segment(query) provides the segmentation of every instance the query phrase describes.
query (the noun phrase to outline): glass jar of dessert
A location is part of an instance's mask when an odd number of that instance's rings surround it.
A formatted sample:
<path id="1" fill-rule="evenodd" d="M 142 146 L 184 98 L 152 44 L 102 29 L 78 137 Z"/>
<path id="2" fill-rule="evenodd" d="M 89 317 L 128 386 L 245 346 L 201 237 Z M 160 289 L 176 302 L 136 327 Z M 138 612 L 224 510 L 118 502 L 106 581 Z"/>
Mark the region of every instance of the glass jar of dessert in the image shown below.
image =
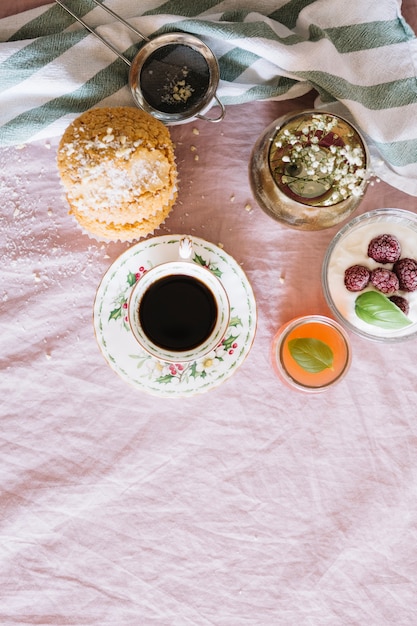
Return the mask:
<path id="1" fill-rule="evenodd" d="M 331 227 L 350 216 L 360 203 L 366 188 L 369 177 L 369 153 L 365 142 L 358 129 L 345 119 L 332 113 L 315 110 L 309 110 L 283 116 L 268 126 L 255 143 L 250 160 L 249 177 L 253 194 L 260 207 L 274 219 L 288 226 L 302 230 L 318 230 Z"/>

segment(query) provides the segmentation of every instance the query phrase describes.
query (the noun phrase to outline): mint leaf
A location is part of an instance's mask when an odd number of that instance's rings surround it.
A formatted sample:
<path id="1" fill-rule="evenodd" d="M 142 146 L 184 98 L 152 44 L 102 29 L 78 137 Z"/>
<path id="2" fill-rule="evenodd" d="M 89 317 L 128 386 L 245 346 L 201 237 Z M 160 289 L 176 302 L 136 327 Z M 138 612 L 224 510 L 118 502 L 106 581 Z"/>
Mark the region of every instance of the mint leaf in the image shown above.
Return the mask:
<path id="1" fill-rule="evenodd" d="M 411 320 L 392 302 L 382 293 L 375 291 L 367 291 L 358 296 L 355 301 L 355 311 L 357 316 L 365 322 L 372 325 L 387 329 L 399 329 L 412 324 Z"/>
<path id="2" fill-rule="evenodd" d="M 297 363 L 306 371 L 310 373 L 318 373 L 328 368 L 332 369 L 334 356 L 332 349 L 323 341 L 313 338 L 297 338 L 289 341 L 288 346 L 291 355 Z"/>

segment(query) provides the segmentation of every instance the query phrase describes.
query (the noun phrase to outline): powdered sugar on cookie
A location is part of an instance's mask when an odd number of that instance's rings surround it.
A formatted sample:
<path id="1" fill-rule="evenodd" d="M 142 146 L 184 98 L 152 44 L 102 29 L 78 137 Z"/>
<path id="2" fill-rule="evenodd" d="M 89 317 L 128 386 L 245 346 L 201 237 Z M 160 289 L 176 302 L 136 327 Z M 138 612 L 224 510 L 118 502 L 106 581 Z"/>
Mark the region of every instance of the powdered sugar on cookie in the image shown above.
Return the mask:
<path id="1" fill-rule="evenodd" d="M 90 110 L 83 114 L 70 125 L 63 136 L 58 149 L 58 167 L 72 214 L 89 231 L 103 238 L 103 229 L 108 231 L 108 239 L 129 240 L 138 238 L 132 234 L 137 230 L 139 237 L 147 235 L 147 224 L 156 224 L 150 233 L 158 226 L 158 217 L 163 221 L 172 208 L 177 196 L 177 172 L 173 145 L 167 127 L 144 111 L 131 107 L 115 107 Z"/>

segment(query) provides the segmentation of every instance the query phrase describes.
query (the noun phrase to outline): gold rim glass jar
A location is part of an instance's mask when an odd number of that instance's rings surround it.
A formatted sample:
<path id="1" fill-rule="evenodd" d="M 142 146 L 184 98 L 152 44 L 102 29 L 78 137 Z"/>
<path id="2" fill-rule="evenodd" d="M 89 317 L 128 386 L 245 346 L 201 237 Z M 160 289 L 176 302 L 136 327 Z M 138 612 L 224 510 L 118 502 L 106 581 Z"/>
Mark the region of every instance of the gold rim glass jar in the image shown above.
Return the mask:
<path id="1" fill-rule="evenodd" d="M 253 194 L 260 207 L 274 219 L 288 226 L 301 230 L 318 230 L 331 227 L 350 216 L 359 204 L 366 189 L 369 173 L 369 153 L 365 142 L 359 131 L 348 121 L 329 112 L 309 110 L 283 116 L 269 125 L 258 139 L 252 151 L 249 170 L 249 178 Z"/>

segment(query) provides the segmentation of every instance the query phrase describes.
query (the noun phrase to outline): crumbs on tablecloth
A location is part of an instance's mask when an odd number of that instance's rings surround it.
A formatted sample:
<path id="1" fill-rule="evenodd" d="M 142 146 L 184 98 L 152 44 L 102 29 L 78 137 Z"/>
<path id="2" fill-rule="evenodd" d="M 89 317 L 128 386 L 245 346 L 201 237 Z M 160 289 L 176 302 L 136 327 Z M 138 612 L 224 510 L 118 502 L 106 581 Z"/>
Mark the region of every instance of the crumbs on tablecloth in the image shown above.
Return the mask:
<path id="1" fill-rule="evenodd" d="M 190 147 L 190 151 L 192 152 L 196 152 L 197 151 L 197 147 L 195 145 L 191 145 Z M 199 155 L 197 154 L 195 154 L 194 159 L 196 161 L 200 160 L 199 159 Z"/>

